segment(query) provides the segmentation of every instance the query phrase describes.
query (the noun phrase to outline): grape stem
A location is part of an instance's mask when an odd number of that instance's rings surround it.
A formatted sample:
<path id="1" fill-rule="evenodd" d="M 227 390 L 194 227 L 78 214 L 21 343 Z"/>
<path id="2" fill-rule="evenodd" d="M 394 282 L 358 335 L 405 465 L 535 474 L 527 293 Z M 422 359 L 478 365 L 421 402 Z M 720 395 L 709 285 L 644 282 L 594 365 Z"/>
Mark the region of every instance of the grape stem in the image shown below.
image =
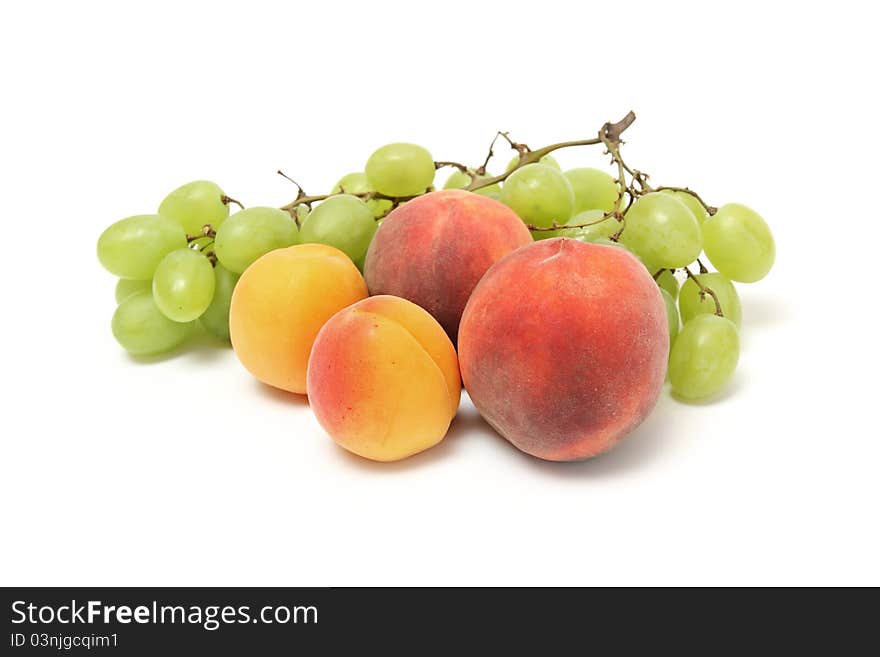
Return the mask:
<path id="1" fill-rule="evenodd" d="M 611 156 L 612 164 L 617 165 L 618 175 L 616 180 L 618 187 L 618 194 L 611 209 L 603 214 L 602 218 L 578 224 L 560 224 L 555 221 L 548 227 L 537 226 L 528 224 L 530 230 L 540 232 L 557 230 L 561 228 L 581 228 L 600 223 L 610 218 L 616 218 L 620 223 L 619 229 L 608 238 L 614 241 L 618 241 L 625 227 L 625 216 L 634 199 L 641 194 L 642 187 L 637 191 L 627 182 L 626 175 L 631 170 L 622 159 L 619 148 L 622 142 L 619 135 L 635 121 L 635 113 L 629 112 L 620 122 L 603 124 L 596 139 L 577 142 L 562 142 L 534 151 L 518 151 L 520 155 L 518 166 L 505 173 L 509 175 L 527 160 L 532 161 L 532 154 L 539 153 L 539 159 L 549 152 L 574 145 L 603 144 L 607 154 Z M 623 199 L 628 192 L 630 196 L 630 202 L 623 209 Z"/>
<path id="2" fill-rule="evenodd" d="M 694 197 L 703 207 L 710 216 L 714 215 L 717 212 L 718 208 L 710 205 L 705 202 L 698 193 L 686 187 L 664 186 L 660 186 L 656 188 L 650 188 L 650 191 L 669 191 L 685 193 Z"/>
<path id="3" fill-rule="evenodd" d="M 704 286 L 696 276 L 692 274 L 692 273 L 688 267 L 684 267 L 683 269 L 687 277 L 695 282 L 699 290 L 700 299 L 703 300 L 707 294 L 713 299 L 715 306 L 715 312 L 714 314 L 720 317 L 724 317 L 720 302 L 716 293 L 711 288 Z"/>
<path id="4" fill-rule="evenodd" d="M 474 179 L 475 175 L 468 167 L 462 164 L 456 162 L 450 161 L 435 161 L 434 163 L 435 171 L 445 167 L 449 167 L 458 169 L 461 172 L 467 175 L 471 176 L 472 180 Z"/>
<path id="5" fill-rule="evenodd" d="M 508 132 L 498 131 L 492 140 L 486 158 L 479 167 L 471 168 L 456 161 L 444 160 L 434 162 L 435 170 L 446 167 L 454 168 L 470 177 L 470 183 L 463 189 L 473 191 L 501 183 L 521 167 L 538 162 L 548 154 L 561 149 L 582 146 L 603 145 L 617 171 L 618 195 L 611 209 L 607 211 L 598 219 L 576 224 L 561 223 L 555 220 L 548 226 L 525 225 L 534 232 L 556 231 L 563 228 L 568 229 L 585 228 L 615 217 L 620 223 L 618 230 L 609 237 L 613 241 L 618 241 L 626 226 L 626 214 L 638 198 L 647 194 L 666 190 L 690 194 L 704 207 L 709 215 L 715 214 L 717 208 L 706 203 L 699 194 L 686 187 L 664 186 L 653 187 L 648 183 L 649 175 L 628 165 L 621 156 L 620 147 L 623 143 L 621 136 L 635 121 L 636 115 L 631 111 L 618 122 L 605 122 L 594 138 L 559 142 L 535 149 L 513 140 Z M 495 154 L 494 149 L 499 139 L 503 139 L 517 154 L 517 161 L 500 175 L 484 177 L 490 161 Z M 297 185 L 298 194 L 295 200 L 281 207 L 296 219 L 295 210 L 301 204 L 311 209 L 313 203 L 320 202 L 343 192 L 320 195 L 307 195 L 301 186 L 282 172 L 277 172 Z M 394 197 L 375 192 L 352 194 L 364 200 L 391 200 L 391 206 L 385 214 L 375 218 L 380 220 L 396 207 L 421 195 Z"/>
<path id="6" fill-rule="evenodd" d="M 278 169 L 277 173 L 291 182 L 298 188 L 297 199 L 279 208 L 289 213 L 299 226 L 296 210 L 297 206 L 306 205 L 310 210 L 313 204 L 344 193 L 361 199 L 366 202 L 372 200 L 387 200 L 391 202 L 391 206 L 386 213 L 376 217 L 377 221 L 383 218 L 393 209 L 405 202 L 416 198 L 422 194 L 400 197 L 386 195 L 375 191 L 359 193 L 348 193 L 343 191 L 320 195 L 307 195 L 301 185 Z M 461 166 L 454 163 L 440 163 L 444 165 Z M 434 190 L 426 189 L 425 193 Z"/>
<path id="7" fill-rule="evenodd" d="M 312 204 L 343 194 L 341 192 L 319 195 L 309 195 L 302 193 L 293 201 L 279 208 L 294 216 L 295 211 L 298 206 L 304 205 L 311 209 Z M 365 201 L 376 200 L 386 200 L 391 201 L 391 207 L 387 210 L 389 212 L 401 204 L 414 199 L 432 190 L 427 190 L 422 194 L 400 197 L 391 196 L 375 192 L 352 193 L 348 195 L 357 197 Z M 387 213 L 375 218 L 377 221 L 383 218 Z"/>
<path id="8" fill-rule="evenodd" d="M 502 133 L 498 131 L 490 143 L 487 155 L 483 162 L 475 171 L 476 174 L 482 176 L 486 174 L 487 168 L 491 158 L 495 155 L 494 151 L 494 147 L 499 137 L 502 137 Z M 507 138 L 506 133 L 503 137 Z"/>
<path id="9" fill-rule="evenodd" d="M 245 209 L 244 208 L 243 204 L 237 200 L 226 195 L 222 195 L 221 198 L 222 203 L 228 206 L 230 203 L 235 204 L 241 209 Z"/>
<path id="10" fill-rule="evenodd" d="M 216 232 L 210 224 L 206 224 L 202 227 L 201 232 L 194 235 L 187 234 L 186 236 L 187 244 L 195 241 L 206 237 L 213 238 L 216 236 Z"/>
<path id="11" fill-rule="evenodd" d="M 297 187 L 298 192 L 298 196 L 303 196 L 304 192 L 302 186 L 295 180 L 289 176 L 279 169 L 275 172 L 290 182 Z"/>

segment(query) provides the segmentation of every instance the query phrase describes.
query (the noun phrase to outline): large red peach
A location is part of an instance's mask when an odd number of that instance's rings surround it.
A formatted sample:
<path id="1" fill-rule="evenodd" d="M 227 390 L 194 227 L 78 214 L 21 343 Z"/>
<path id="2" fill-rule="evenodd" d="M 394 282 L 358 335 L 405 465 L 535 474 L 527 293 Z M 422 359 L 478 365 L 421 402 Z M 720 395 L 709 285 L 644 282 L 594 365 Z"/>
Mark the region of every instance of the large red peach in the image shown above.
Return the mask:
<path id="1" fill-rule="evenodd" d="M 365 279 L 371 294 L 388 294 L 406 298 L 427 310 L 443 327 L 455 343 L 462 312 L 472 291 L 482 276 L 493 263 L 521 246 L 532 242 L 531 235 L 520 218 L 506 206 L 491 198 L 463 190 L 444 190 L 426 194 L 404 204 L 390 213 L 379 228 L 369 248 L 365 263 Z"/>
<path id="2" fill-rule="evenodd" d="M 656 403 L 665 378 L 669 346 L 668 326 L 664 304 L 659 289 L 643 265 L 624 249 L 556 237 L 525 247 L 494 264 L 476 287 L 464 311 L 459 333 L 459 356 L 463 382 L 477 410 L 499 433 L 524 452 L 547 460 L 564 461 L 590 458 L 608 450 L 642 421 Z"/>
<path id="3" fill-rule="evenodd" d="M 319 422 L 337 443 L 356 454 L 378 461 L 398 460 L 433 446 L 443 439 L 459 404 L 461 384 L 455 350 L 441 326 L 425 310 L 406 300 L 391 296 L 374 296 L 341 310 L 326 323 L 315 340 L 308 366 L 308 394 L 311 407 Z"/>

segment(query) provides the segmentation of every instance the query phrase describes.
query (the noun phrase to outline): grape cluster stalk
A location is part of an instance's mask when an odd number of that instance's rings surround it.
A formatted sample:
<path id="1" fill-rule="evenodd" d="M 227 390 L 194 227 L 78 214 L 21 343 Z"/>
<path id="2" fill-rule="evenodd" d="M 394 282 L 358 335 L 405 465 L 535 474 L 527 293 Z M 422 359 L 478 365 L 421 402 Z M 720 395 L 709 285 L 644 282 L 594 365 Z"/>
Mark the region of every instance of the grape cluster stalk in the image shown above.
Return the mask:
<path id="1" fill-rule="evenodd" d="M 239 275 L 266 252 L 300 243 L 318 243 L 338 247 L 363 271 L 365 253 L 381 221 L 398 206 L 434 190 L 435 171 L 453 169 L 445 186 L 493 197 L 511 208 L 525 223 L 535 240 L 564 237 L 625 249 L 641 261 L 660 287 L 668 313 L 671 349 L 668 373 L 674 394 L 682 400 L 702 400 L 718 393 L 734 372 L 739 356 L 740 301 L 732 281 L 750 283 L 764 278 L 775 260 L 775 244 L 765 221 L 750 208 L 733 202 L 716 208 L 687 186 L 652 185 L 648 174 L 629 165 L 621 155 L 622 136 L 636 119 L 631 111 L 619 121 L 604 123 L 594 137 L 556 143 L 534 149 L 499 131 L 491 141 L 487 155 L 477 167 L 450 160 L 434 160 L 426 149 L 412 144 L 389 144 L 372 153 L 363 171 L 345 175 L 329 193 L 313 195 L 281 171 L 277 172 L 296 185 L 297 197 L 281 207 L 245 207 L 209 181 L 195 181 L 170 192 L 154 215 L 138 215 L 116 222 L 101 235 L 97 253 L 104 267 L 120 278 L 113 327 L 115 338 L 132 354 L 152 354 L 173 349 L 187 338 L 197 322 L 219 338 L 229 339 L 228 316 L 231 296 Z M 552 155 L 559 150 L 587 146 L 602 147 L 616 175 L 584 167 L 562 172 Z M 515 154 L 501 174 L 488 172 L 500 141 L 506 144 Z M 711 273 L 701 258 L 706 257 L 717 271 Z M 230 204 L 239 205 L 239 212 L 229 215 Z M 680 286 L 675 272 L 683 273 L 684 283 Z"/>

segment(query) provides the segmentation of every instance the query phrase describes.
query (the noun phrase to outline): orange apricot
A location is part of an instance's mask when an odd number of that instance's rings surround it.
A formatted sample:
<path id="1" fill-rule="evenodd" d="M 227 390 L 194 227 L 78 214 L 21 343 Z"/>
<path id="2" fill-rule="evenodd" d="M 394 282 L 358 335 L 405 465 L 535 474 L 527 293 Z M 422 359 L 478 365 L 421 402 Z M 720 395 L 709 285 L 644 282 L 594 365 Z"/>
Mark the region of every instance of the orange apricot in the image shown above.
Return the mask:
<path id="1" fill-rule="evenodd" d="M 323 327 L 315 341 L 308 367 L 307 385 L 310 404 L 320 424 L 340 446 L 363 457 L 378 461 L 398 460 L 432 447 L 443 439 L 458 407 L 461 387 L 457 358 L 453 345 L 441 326 L 428 312 L 411 302 L 394 296 L 380 295 L 363 300 L 337 313 Z"/>
<path id="2" fill-rule="evenodd" d="M 367 297 L 368 292 L 364 281 L 354 264 L 341 250 L 319 244 L 304 244 L 270 251 L 247 268 L 236 285 L 230 305 L 230 338 L 235 352 L 242 364 L 259 380 L 274 387 L 300 394 L 306 393 L 306 376 L 309 354 L 316 336 L 326 321 L 342 308 Z"/>

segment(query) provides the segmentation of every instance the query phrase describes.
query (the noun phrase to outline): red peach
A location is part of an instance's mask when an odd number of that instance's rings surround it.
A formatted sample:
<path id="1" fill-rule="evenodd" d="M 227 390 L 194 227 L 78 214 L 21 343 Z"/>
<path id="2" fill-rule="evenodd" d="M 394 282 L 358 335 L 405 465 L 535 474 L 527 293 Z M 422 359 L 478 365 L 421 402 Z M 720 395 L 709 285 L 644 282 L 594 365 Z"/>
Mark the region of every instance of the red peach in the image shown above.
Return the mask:
<path id="1" fill-rule="evenodd" d="M 387 294 L 405 298 L 424 308 L 438 320 L 452 340 L 456 341 L 461 314 L 474 287 L 489 267 L 500 258 L 533 240 L 521 218 L 506 206 L 491 198 L 460 190 L 444 190 L 426 194 L 408 202 L 391 212 L 385 219 L 374 237 L 366 257 L 364 273 L 371 295 Z"/>
<path id="2" fill-rule="evenodd" d="M 590 458 L 608 450 L 643 421 L 656 402 L 664 382 L 668 357 L 669 339 L 665 307 L 658 287 L 641 262 L 623 249 L 556 237 L 521 249 L 497 262 L 479 282 L 464 311 L 459 333 L 459 359 L 464 385 L 478 411 L 500 434 L 524 452 L 547 460 L 566 461 Z"/>

